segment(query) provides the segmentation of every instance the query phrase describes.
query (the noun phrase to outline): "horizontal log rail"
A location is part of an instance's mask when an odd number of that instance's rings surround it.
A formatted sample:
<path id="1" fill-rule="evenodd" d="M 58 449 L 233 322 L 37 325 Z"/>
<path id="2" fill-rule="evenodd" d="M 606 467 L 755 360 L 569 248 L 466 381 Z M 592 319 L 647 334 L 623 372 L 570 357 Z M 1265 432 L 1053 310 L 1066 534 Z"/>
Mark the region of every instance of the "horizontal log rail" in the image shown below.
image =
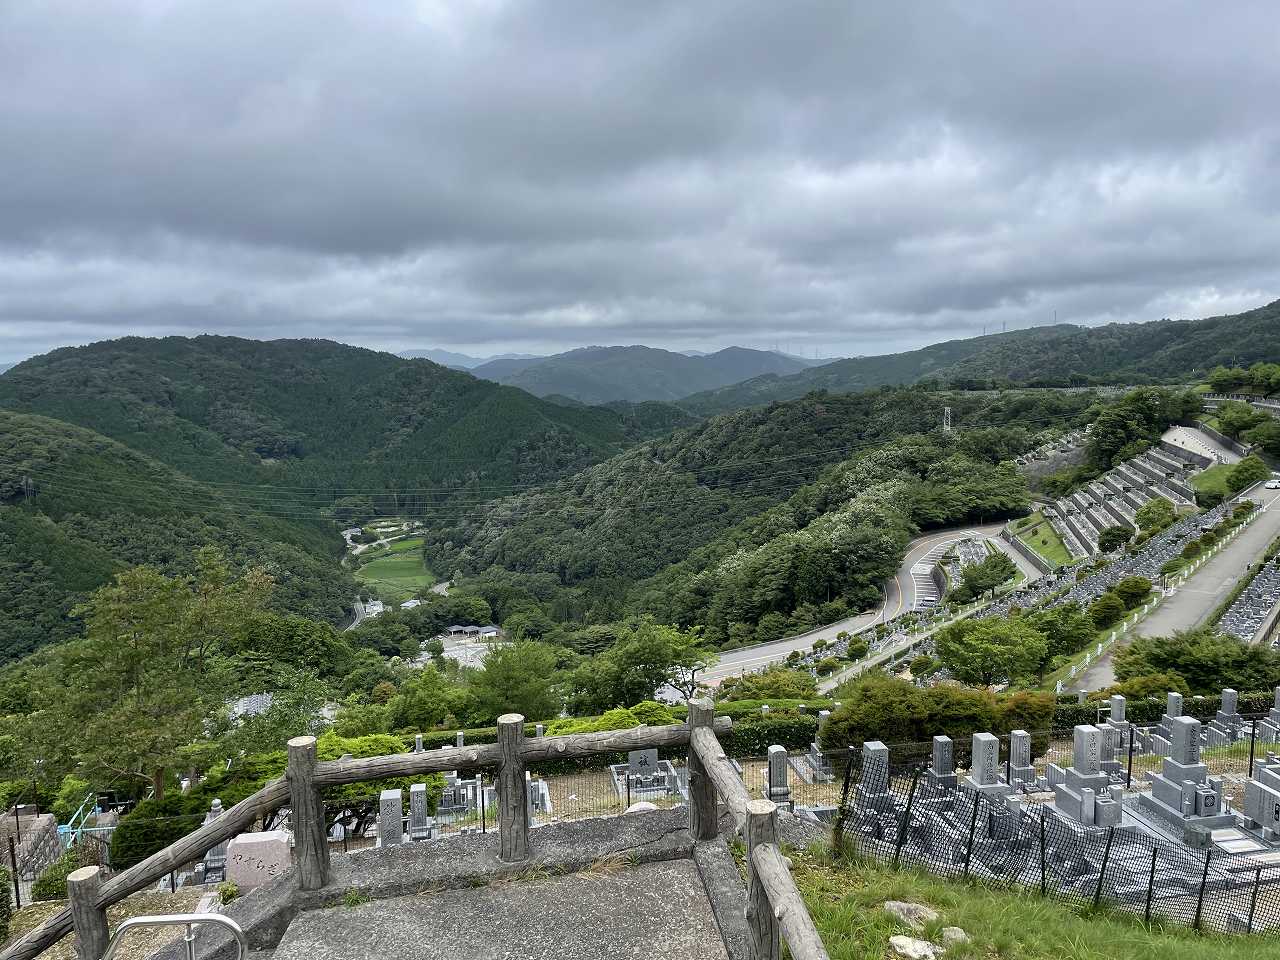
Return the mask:
<path id="1" fill-rule="evenodd" d="M 106 909 L 235 836 L 260 819 L 291 803 L 288 775 L 271 781 L 214 820 L 101 884 L 94 901 L 97 908 Z M 374 757 L 315 762 L 309 773 L 315 789 L 354 783 L 497 765 L 507 760 L 499 743 Z M 518 766 L 634 750 L 689 746 L 692 727 L 684 723 L 622 730 L 521 739 L 512 764 Z M 0 953 L 0 960 L 32 960 L 73 930 L 72 912 L 68 905 Z M 713 730 L 728 731 L 732 726 L 730 718 L 716 718 L 704 732 L 715 742 Z M 728 766 L 744 798 L 746 791 Z M 321 881 L 327 871 L 321 869 Z"/>
<path id="2" fill-rule="evenodd" d="M 499 765 L 504 756 L 498 743 L 470 747 L 441 749 L 368 758 L 354 758 L 318 762 L 315 767 L 315 782 L 320 788 L 373 780 L 405 777 Z M 619 753 L 637 749 L 668 748 L 687 746 L 690 741 L 690 728 L 684 724 L 522 739 L 519 750 L 520 759 L 527 765 L 564 759 L 576 759 L 610 753 Z M 714 729 L 725 732 L 732 728 L 730 718 L 716 718 Z"/>
<path id="3" fill-rule="evenodd" d="M 160 851 L 101 884 L 94 901 L 98 908 L 105 909 L 205 853 L 211 848 L 243 831 L 260 817 L 266 816 L 288 803 L 289 789 L 285 778 L 277 778 L 234 806 L 217 819 L 201 827 Z M 0 960 L 32 960 L 72 930 L 72 914 L 69 906 L 60 910 L 6 949 L 0 956 Z"/>

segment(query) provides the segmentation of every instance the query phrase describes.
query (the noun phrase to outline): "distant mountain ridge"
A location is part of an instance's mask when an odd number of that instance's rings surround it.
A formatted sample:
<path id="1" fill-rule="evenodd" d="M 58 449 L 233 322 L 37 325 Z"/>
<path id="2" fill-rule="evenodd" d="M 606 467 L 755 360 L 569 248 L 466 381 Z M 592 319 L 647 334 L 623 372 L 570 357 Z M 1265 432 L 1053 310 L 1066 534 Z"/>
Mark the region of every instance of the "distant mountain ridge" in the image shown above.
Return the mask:
<path id="1" fill-rule="evenodd" d="M 523 359 L 539 359 L 539 355 L 514 353 L 506 353 L 484 357 L 478 357 L 437 348 L 404 351 L 396 355 L 406 359 L 427 359 L 444 366 L 460 370 L 469 370 L 494 360 Z"/>
<path id="2" fill-rule="evenodd" d="M 322 340 L 253 341 L 230 337 L 203 337 L 130 338 L 59 350 L 24 362 L 0 376 L 0 408 L 51 417 L 98 432 L 201 480 L 255 483 L 325 492 L 330 505 L 344 494 L 371 496 L 395 514 L 462 496 L 471 500 L 505 488 L 562 477 L 613 454 L 689 415 L 669 410 L 564 407 L 424 360 L 412 360 Z"/>
<path id="3" fill-rule="evenodd" d="M 473 369 L 473 375 L 521 388 L 537 396 L 560 395 L 589 404 L 602 404 L 619 400 L 636 402 L 649 400 L 672 401 L 698 391 L 711 389 L 765 374 L 788 375 L 807 369 L 806 362 L 771 352 L 731 347 L 712 353 L 694 356 L 640 345 L 600 347 L 586 347 L 538 360 L 496 360 Z"/>
<path id="4" fill-rule="evenodd" d="M 703 416 L 799 397 L 816 390 L 840 393 L 935 379 L 942 386 L 966 387 L 992 383 L 1050 386 L 1078 386 L 1099 383 L 1143 383 L 1186 380 L 1203 375 L 1217 365 L 1243 365 L 1280 356 L 1280 300 L 1243 313 L 1195 320 L 1167 320 L 1088 327 L 1065 324 L 1037 327 L 969 339 L 949 341 L 902 353 L 841 360 L 788 375 L 765 375 L 690 395 L 679 402 L 687 410 Z"/>

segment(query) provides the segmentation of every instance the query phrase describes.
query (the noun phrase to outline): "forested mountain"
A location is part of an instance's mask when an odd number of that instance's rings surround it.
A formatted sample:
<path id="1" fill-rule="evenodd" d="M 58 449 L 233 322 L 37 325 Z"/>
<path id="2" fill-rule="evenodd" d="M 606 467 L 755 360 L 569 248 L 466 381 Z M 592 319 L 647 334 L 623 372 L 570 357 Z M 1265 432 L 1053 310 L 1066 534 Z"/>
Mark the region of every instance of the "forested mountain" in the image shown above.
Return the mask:
<path id="1" fill-rule="evenodd" d="M 489 362 L 497 360 L 518 359 L 539 359 L 536 355 L 524 354 L 502 354 L 489 357 L 477 357 L 438 348 L 403 351 L 397 355 L 410 359 L 427 359 L 444 366 L 462 370 L 470 370 Z"/>
<path id="2" fill-rule="evenodd" d="M 370 498 L 379 512 L 415 512 L 463 495 L 468 501 L 568 474 L 612 455 L 641 438 L 668 428 L 673 413 L 565 407 L 431 363 L 317 340 L 256 341 L 204 335 L 196 338 L 125 339 L 60 350 L 24 362 L 0 377 L 0 408 L 41 414 L 89 428 L 202 480 L 274 485 L 285 495 L 313 507 L 349 498 Z"/>
<path id="3" fill-rule="evenodd" d="M 1204 375 L 1217 365 L 1236 366 L 1280 357 L 1280 300 L 1244 313 L 1203 319 L 1084 327 L 1062 324 L 937 344 L 906 353 L 842 360 L 788 376 L 765 376 L 684 398 L 680 405 L 703 416 L 802 395 L 814 390 L 849 392 L 886 384 L 906 384 L 929 380 L 962 388 L 1012 384 L 1054 386 L 1074 386 L 1095 383 L 1144 383 L 1181 381 Z"/>
<path id="4" fill-rule="evenodd" d="M 807 582 L 821 582 L 826 599 L 861 604 L 863 590 L 877 579 L 882 558 L 894 564 L 903 536 L 913 528 L 1017 511 L 1026 501 L 1018 476 L 995 465 L 1030 447 L 1036 431 L 1077 419 L 1094 399 L 1087 393 L 1022 392 L 953 394 L 906 389 L 844 395 L 817 396 L 720 417 L 644 444 L 574 476 L 438 523 L 428 536 L 427 555 L 435 570 L 487 575 L 532 592 L 556 618 L 596 623 L 641 610 L 704 626 L 716 641 L 745 640 L 767 614 L 776 613 L 789 625 L 797 607 L 809 604 Z M 732 616 L 718 606 L 705 573 L 743 550 L 739 587 L 749 593 L 764 577 L 777 587 L 774 605 L 746 606 Z M 850 568 L 837 571 L 829 561 L 818 579 L 792 572 L 806 538 L 825 543 L 826 557 L 848 550 Z M 944 404 L 952 407 L 959 438 L 917 438 L 892 455 L 876 451 L 889 440 L 938 428 Z M 791 559 L 780 563 L 767 546 L 777 538 L 776 549 Z M 886 511 L 881 521 L 873 520 L 872 500 Z M 848 533 L 847 517 L 856 516 L 856 533 Z M 822 476 L 824 485 L 818 492 L 806 487 Z M 778 629 L 776 617 L 764 629 Z"/>
<path id="5" fill-rule="evenodd" d="M 776 353 L 733 347 L 713 353 L 694 356 L 642 346 L 587 347 L 539 360 L 497 360 L 474 369 L 474 375 L 519 387 L 539 396 L 559 394 L 593 405 L 616 400 L 674 400 L 694 392 L 706 390 L 765 374 L 784 375 L 806 369 L 806 362 Z"/>
<path id="6" fill-rule="evenodd" d="M 357 587 L 337 563 L 342 544 L 331 523 L 281 506 L 258 503 L 189 478 L 166 465 L 93 432 L 50 419 L 0 410 L 0 663 L 72 635 L 77 627 L 66 615 L 76 603 L 118 571 L 135 564 L 151 564 L 171 572 L 184 571 L 198 548 L 216 544 L 237 564 L 266 564 L 279 583 L 274 600 L 281 609 L 336 623 L 344 616 Z"/>

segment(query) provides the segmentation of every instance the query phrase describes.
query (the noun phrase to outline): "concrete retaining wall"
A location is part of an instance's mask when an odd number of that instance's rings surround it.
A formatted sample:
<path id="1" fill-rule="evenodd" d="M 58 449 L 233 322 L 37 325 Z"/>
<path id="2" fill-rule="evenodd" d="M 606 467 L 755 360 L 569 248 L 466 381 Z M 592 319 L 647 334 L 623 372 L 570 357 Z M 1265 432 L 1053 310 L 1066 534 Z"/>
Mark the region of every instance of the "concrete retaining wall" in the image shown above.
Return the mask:
<path id="1" fill-rule="evenodd" d="M 1055 568 L 1042 557 L 1023 542 L 1006 527 L 1001 532 L 1001 537 L 1034 566 L 1043 573 L 1051 573 Z"/>

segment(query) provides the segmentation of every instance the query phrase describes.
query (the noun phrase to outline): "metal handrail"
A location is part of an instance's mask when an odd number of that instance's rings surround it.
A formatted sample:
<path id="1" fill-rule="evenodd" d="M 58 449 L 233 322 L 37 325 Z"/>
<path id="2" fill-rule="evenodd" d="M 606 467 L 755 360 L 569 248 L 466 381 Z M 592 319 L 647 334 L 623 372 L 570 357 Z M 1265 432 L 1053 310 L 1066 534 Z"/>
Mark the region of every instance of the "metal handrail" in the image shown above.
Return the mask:
<path id="1" fill-rule="evenodd" d="M 211 923 L 227 928 L 236 939 L 238 947 L 237 960 L 245 960 L 249 952 L 247 938 L 242 928 L 231 918 L 214 913 L 202 914 L 176 914 L 143 916 L 127 919 L 121 922 L 112 936 L 101 960 L 112 960 L 124 935 L 130 930 L 141 927 L 176 925 L 186 925 L 185 940 L 187 960 L 195 960 L 195 939 L 194 926 L 204 923 Z"/>

